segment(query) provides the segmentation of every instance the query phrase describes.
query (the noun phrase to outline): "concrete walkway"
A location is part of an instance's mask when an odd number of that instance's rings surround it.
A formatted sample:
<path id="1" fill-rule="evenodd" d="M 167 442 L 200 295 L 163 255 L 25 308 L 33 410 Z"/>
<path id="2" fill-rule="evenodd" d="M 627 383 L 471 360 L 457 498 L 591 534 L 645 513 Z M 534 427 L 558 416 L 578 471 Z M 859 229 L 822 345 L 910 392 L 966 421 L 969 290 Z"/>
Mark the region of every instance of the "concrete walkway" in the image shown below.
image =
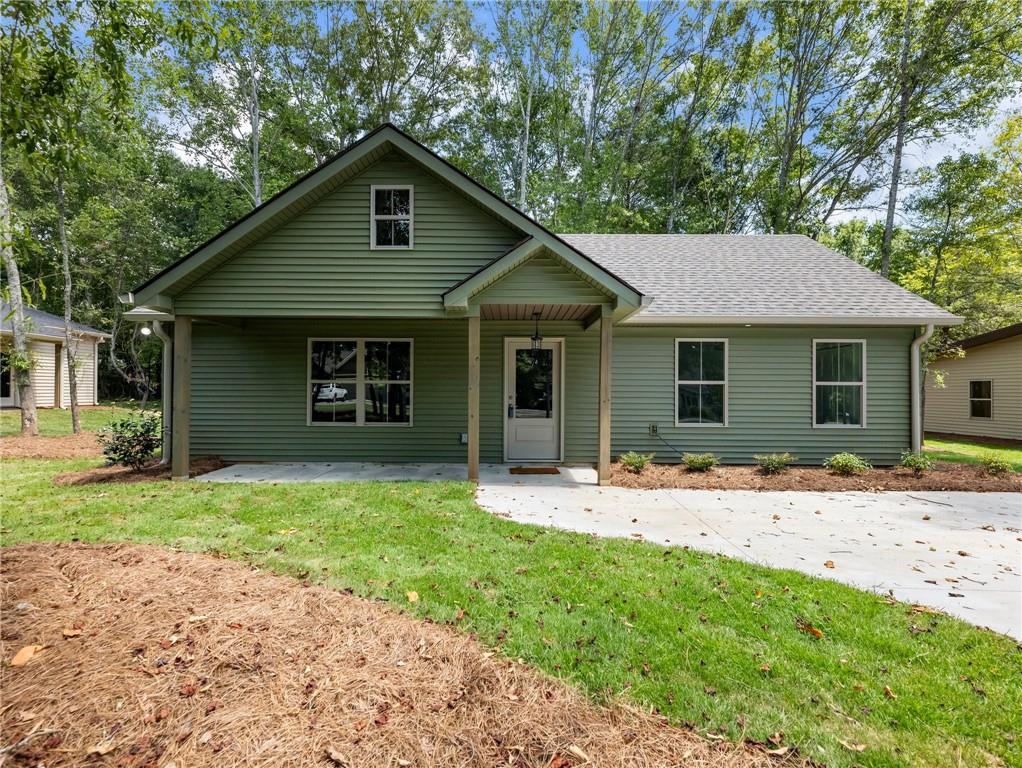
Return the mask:
<path id="1" fill-rule="evenodd" d="M 1022 638 L 1022 494 L 925 492 L 843 493 L 667 490 L 648 491 L 603 487 L 575 482 L 539 485 L 509 477 L 480 484 L 477 499 L 485 509 L 520 522 L 545 525 L 599 535 L 642 539 L 663 544 L 685 545 L 777 568 L 789 568 L 881 593 L 890 593 L 899 600 L 936 607 L 972 623 Z"/>
<path id="2" fill-rule="evenodd" d="M 510 475 L 507 465 L 482 465 L 477 499 L 485 509 L 514 520 L 601 535 L 642 539 L 663 544 L 686 545 L 777 568 L 789 568 L 895 596 L 898 600 L 934 606 L 969 621 L 1022 639 L 1022 493 L 844 493 L 658 490 L 646 491 L 595 486 L 595 472 L 588 468 L 562 468 L 558 475 Z M 464 480 L 465 466 L 456 464 L 267 463 L 234 465 L 197 478 L 201 481 L 270 483 L 365 480 Z"/>

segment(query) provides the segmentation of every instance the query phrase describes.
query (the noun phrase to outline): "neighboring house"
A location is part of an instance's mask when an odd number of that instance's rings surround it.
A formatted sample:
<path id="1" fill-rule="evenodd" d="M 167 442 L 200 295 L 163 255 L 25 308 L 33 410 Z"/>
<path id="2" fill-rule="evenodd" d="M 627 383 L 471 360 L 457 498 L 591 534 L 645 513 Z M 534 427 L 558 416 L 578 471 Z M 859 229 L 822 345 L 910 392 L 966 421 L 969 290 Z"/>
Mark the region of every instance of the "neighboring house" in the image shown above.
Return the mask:
<path id="1" fill-rule="evenodd" d="M 925 427 L 926 431 L 965 436 L 990 437 L 1022 441 L 1022 322 L 965 339 L 957 344 L 964 353 L 961 357 L 950 356 L 936 360 L 931 364 L 927 378 L 925 396 Z"/>
<path id="2" fill-rule="evenodd" d="M 656 451 L 658 460 L 675 461 L 684 451 L 713 451 L 729 462 L 750 462 L 754 453 L 790 450 L 804 462 L 817 463 L 837 451 L 852 450 L 880 463 L 895 462 L 922 432 L 910 394 L 922 326 L 958 323 L 959 319 L 804 236 L 555 235 L 392 126 L 384 124 L 123 298 L 134 306 L 126 318 L 157 323 L 158 336 L 173 326 L 173 470 L 174 477 L 186 477 L 189 455 L 216 454 L 230 460 L 467 462 L 469 478 L 478 476 L 478 462 L 596 463 L 601 482 L 608 482 L 610 457 L 629 450 Z"/>
<path id="3" fill-rule="evenodd" d="M 25 308 L 29 353 L 33 360 L 31 375 L 37 407 L 70 407 L 70 389 L 65 348 L 64 318 L 31 308 Z M 98 367 L 99 345 L 111 335 L 79 323 L 72 322 L 71 326 L 76 364 L 77 396 L 79 405 L 98 405 Z M 0 308 L 0 407 L 17 407 L 19 403 L 17 389 L 13 384 L 7 361 L 7 352 L 13 345 L 12 308 L 4 302 Z"/>

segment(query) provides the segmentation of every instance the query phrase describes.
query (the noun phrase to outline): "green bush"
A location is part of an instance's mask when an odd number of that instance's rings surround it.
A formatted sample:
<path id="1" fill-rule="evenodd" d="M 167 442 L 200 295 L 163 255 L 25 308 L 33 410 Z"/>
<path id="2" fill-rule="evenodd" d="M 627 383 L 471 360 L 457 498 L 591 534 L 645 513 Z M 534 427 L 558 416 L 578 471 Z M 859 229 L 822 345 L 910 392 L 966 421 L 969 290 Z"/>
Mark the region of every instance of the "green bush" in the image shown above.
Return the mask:
<path id="1" fill-rule="evenodd" d="M 986 473 L 993 476 L 999 476 L 1009 473 L 1012 469 L 1011 464 L 994 453 L 988 452 L 981 455 L 981 463 Z"/>
<path id="2" fill-rule="evenodd" d="M 152 458 L 161 444 L 161 417 L 154 413 L 140 413 L 113 421 L 101 430 L 98 438 L 104 454 L 111 463 L 129 466 L 135 469 L 140 469 Z"/>
<path id="3" fill-rule="evenodd" d="M 900 466 L 904 468 L 912 470 L 916 476 L 922 476 L 924 473 L 933 469 L 934 463 L 930 457 L 921 452 L 915 452 L 907 451 L 902 453 L 901 457 Z"/>
<path id="4" fill-rule="evenodd" d="M 760 455 L 754 455 L 753 458 L 759 463 L 761 471 L 765 474 L 778 474 L 787 470 L 788 466 L 798 459 L 787 451 L 783 453 L 775 453 Z"/>
<path id="5" fill-rule="evenodd" d="M 685 453 L 681 459 L 688 470 L 693 471 L 704 472 L 709 470 L 720 463 L 720 459 L 711 453 L 694 454 L 690 453 Z"/>
<path id="6" fill-rule="evenodd" d="M 655 458 L 655 453 L 641 454 L 634 451 L 629 451 L 619 456 L 620 462 L 627 471 L 638 474 Z"/>
<path id="7" fill-rule="evenodd" d="M 834 455 L 825 460 L 823 466 L 838 474 L 845 475 L 856 475 L 866 471 L 872 468 L 871 464 L 864 459 L 853 453 L 843 452 Z"/>

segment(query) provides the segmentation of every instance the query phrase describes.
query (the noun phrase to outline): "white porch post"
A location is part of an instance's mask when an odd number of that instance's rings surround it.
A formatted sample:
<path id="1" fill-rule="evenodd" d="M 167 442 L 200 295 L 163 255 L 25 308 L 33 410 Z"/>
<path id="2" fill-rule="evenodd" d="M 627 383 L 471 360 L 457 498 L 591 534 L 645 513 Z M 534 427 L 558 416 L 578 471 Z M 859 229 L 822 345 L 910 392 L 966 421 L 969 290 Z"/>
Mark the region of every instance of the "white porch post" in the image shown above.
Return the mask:
<path id="1" fill-rule="evenodd" d="M 468 480 L 477 482 L 479 478 L 479 464 L 480 460 L 479 439 L 480 365 L 480 317 L 476 308 L 476 313 L 468 317 L 468 387 L 467 466 Z"/>
<path id="2" fill-rule="evenodd" d="M 192 317 L 177 315 L 174 323 L 173 378 L 172 411 L 173 415 L 172 436 L 172 459 L 171 474 L 173 480 L 185 480 L 189 478 L 190 458 L 189 452 L 190 436 L 190 401 Z"/>
<path id="3" fill-rule="evenodd" d="M 612 343 L 612 309 L 608 306 L 604 306 L 600 320 L 599 398 L 599 408 L 598 421 L 599 427 L 597 472 L 599 485 L 609 485 L 611 477 L 610 463 L 611 445 L 611 365 Z"/>

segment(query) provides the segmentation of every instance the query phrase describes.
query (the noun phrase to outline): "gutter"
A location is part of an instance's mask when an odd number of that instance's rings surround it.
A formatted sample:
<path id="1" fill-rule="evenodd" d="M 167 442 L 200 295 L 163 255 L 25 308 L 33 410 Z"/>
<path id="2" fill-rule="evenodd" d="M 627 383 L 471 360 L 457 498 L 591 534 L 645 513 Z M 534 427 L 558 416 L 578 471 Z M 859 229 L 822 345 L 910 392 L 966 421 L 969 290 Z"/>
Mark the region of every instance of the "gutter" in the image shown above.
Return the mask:
<path id="1" fill-rule="evenodd" d="M 934 323 L 928 323 L 922 335 L 918 336 L 912 341 L 910 354 L 911 408 L 911 451 L 916 452 L 921 451 L 923 431 L 922 416 L 921 366 L 921 348 L 932 336 L 934 332 Z"/>
<path id="2" fill-rule="evenodd" d="M 159 320 L 153 320 L 152 325 L 155 335 L 161 339 L 162 346 L 161 387 L 162 422 L 161 465 L 169 465 L 171 460 L 172 438 L 172 386 L 173 342 L 172 337 L 166 333 Z"/>

